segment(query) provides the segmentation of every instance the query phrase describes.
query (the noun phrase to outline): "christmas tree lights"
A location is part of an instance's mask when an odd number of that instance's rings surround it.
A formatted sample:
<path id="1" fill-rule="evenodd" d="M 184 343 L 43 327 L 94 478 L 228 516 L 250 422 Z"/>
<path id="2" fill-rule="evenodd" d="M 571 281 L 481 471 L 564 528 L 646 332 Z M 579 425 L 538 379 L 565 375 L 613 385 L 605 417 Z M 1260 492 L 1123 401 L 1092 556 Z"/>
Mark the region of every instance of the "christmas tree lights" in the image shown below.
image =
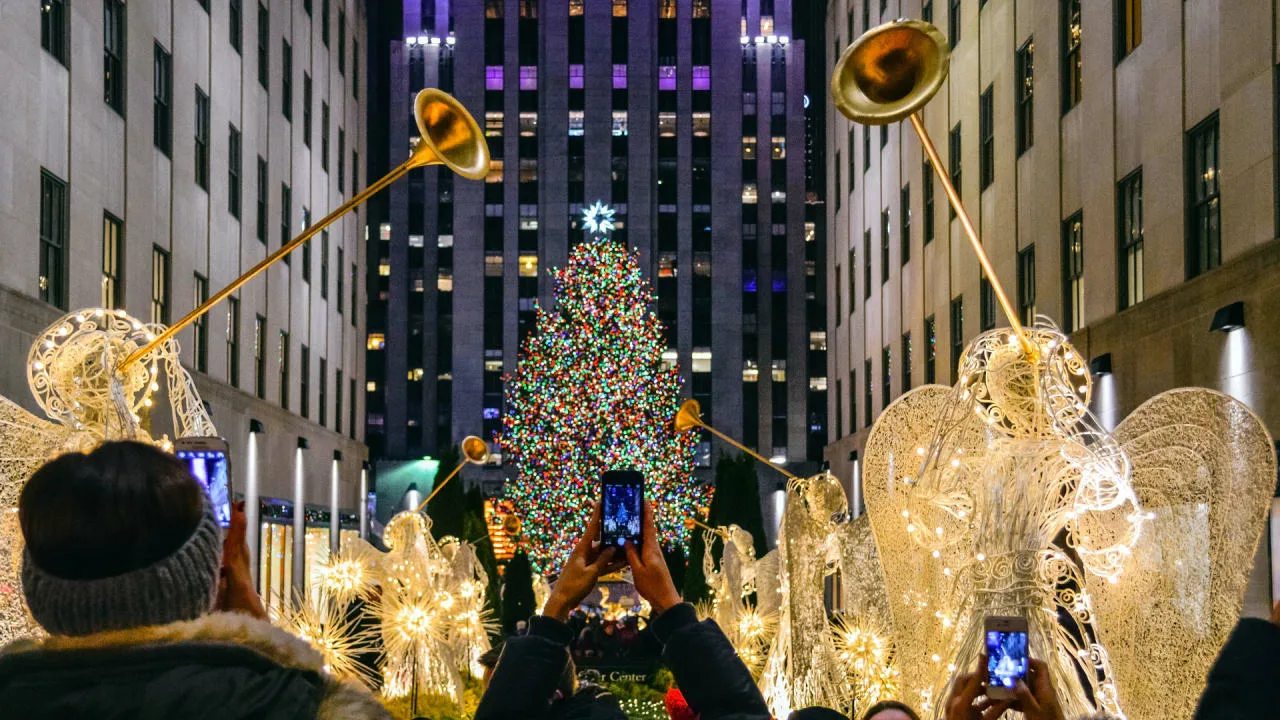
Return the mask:
<path id="1" fill-rule="evenodd" d="M 566 268 L 554 272 L 557 307 L 552 311 L 539 309 L 535 330 L 525 339 L 515 374 L 507 379 L 505 433 L 498 439 L 517 467 L 517 476 L 506 488 L 524 522 L 524 539 L 536 571 L 556 573 L 585 527 L 594 501 L 599 497 L 599 476 L 606 469 L 636 468 L 645 475 L 645 494 L 654 504 L 658 534 L 665 547 L 685 547 L 689 536 L 683 521 L 705 502 L 706 490 L 691 478 L 698 432 L 674 433 L 670 423 L 681 401 L 678 370 L 663 366 L 662 354 L 666 347 L 662 323 L 647 309 L 653 297 L 641 273 L 637 255 L 611 239 L 600 238 L 574 247 Z M 590 208 L 598 231 L 610 230 L 610 209 Z"/>

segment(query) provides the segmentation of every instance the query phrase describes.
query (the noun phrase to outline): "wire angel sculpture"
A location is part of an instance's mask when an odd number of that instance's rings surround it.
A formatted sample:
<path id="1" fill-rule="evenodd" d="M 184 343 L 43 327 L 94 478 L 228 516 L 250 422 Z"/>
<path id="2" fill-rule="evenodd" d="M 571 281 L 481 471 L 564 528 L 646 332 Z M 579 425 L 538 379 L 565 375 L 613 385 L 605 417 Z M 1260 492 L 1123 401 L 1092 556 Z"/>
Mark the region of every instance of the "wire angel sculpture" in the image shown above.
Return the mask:
<path id="1" fill-rule="evenodd" d="M 848 510 L 846 493 L 830 473 L 821 473 L 810 478 L 793 480 L 789 483 L 787 503 L 778 537 L 778 552 L 780 610 L 777 632 L 771 645 L 760 682 L 766 702 L 775 717 L 786 717 L 792 709 L 814 705 L 831 708 L 847 708 L 852 699 L 843 664 L 835 647 L 823 599 L 824 579 L 834 572 L 840 561 L 840 550 L 836 530 L 838 519 L 844 517 Z"/>
<path id="2" fill-rule="evenodd" d="M 1210 390 L 1190 389 L 1167 392 L 1138 409 L 1112 435 L 1088 411 L 1092 382 L 1085 361 L 1051 322 L 1044 319 L 1028 331 L 1040 357 L 1032 364 L 1008 329 L 984 333 L 966 347 L 955 388 L 924 386 L 903 395 L 884 412 L 867 439 L 864 489 L 892 615 L 896 653 L 908 699 L 936 717 L 955 676 L 972 668 L 981 653 L 984 615 L 1021 615 L 1028 619 L 1031 654 L 1045 661 L 1068 716 L 1103 710 L 1118 715 L 1164 716 L 1170 706 L 1193 706 L 1194 699 L 1168 704 L 1168 696 L 1197 686 L 1236 615 L 1274 474 L 1274 455 L 1262 424 L 1239 402 Z M 1217 623 L 1190 643 L 1201 649 L 1158 673 L 1196 679 L 1175 690 L 1155 684 L 1134 640 L 1144 632 L 1162 631 L 1144 624 L 1178 615 L 1174 592 L 1192 592 L 1190 584 L 1169 583 L 1175 566 L 1197 562 Z M 1217 483 L 1234 490 L 1245 512 L 1231 517 Z M 1158 686 L 1166 704 L 1150 715 L 1142 698 Z M 1227 548 L 1222 539 L 1233 538 L 1241 544 Z"/>
<path id="3" fill-rule="evenodd" d="M 751 596 L 756 595 L 758 567 L 762 564 L 756 558 L 751 534 L 739 526 L 733 524 L 704 531 L 704 553 L 701 561 L 705 579 L 711 595 L 700 611 L 700 617 L 713 619 L 725 633 L 736 652 L 754 675 L 761 670 L 776 628 L 778 615 L 777 592 L 765 593 L 752 602 Z M 718 540 L 723 541 L 721 560 L 717 567 L 712 546 Z"/>
<path id="4" fill-rule="evenodd" d="M 67 452 L 88 451 L 107 440 L 134 440 L 168 446 L 168 437 L 153 438 L 145 421 L 162 386 L 162 370 L 176 437 L 216 435 L 216 431 L 188 372 L 181 366 L 178 342 L 169 341 L 140 361 L 121 371 L 120 363 L 134 351 L 152 341 L 164 327 L 141 322 L 121 310 L 86 308 L 67 314 L 39 333 L 25 363 L 28 382 L 36 403 L 48 419 L 43 419 L 0 395 L 0 512 L 6 516 L 0 520 L 0 643 L 39 632 L 27 612 L 18 581 L 22 542 L 16 519 L 17 501 L 26 481 L 43 463 Z"/>

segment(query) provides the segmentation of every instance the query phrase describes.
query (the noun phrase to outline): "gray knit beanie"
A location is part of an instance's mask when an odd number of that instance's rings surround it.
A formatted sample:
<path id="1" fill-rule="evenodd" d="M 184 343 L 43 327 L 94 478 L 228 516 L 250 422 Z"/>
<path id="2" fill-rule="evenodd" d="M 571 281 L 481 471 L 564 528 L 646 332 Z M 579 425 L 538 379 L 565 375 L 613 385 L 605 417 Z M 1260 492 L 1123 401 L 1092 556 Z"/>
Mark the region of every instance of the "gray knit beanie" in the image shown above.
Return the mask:
<path id="1" fill-rule="evenodd" d="M 218 526 L 208 495 L 203 493 L 203 514 L 193 533 L 178 550 L 149 566 L 112 577 L 88 580 L 71 580 L 53 576 L 38 567 L 29 550 L 24 550 L 22 573 L 23 591 L 32 616 L 49 634 L 75 636 L 195 619 L 211 611 L 215 603 L 221 564 L 221 545 Z"/>

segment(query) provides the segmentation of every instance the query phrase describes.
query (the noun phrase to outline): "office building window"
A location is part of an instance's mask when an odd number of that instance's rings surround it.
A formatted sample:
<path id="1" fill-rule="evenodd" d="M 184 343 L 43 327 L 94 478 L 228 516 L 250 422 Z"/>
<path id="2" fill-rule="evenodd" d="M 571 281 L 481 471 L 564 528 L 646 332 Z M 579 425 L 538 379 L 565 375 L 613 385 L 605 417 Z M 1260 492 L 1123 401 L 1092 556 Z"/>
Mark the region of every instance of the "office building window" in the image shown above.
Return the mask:
<path id="1" fill-rule="evenodd" d="M 282 116 L 288 121 L 292 121 L 292 52 L 291 45 L 286 41 L 282 41 L 281 106 Z"/>
<path id="2" fill-rule="evenodd" d="M 194 174 L 196 184 L 207 191 L 209 180 L 210 111 L 210 103 L 209 96 L 197 85 L 195 89 L 194 165 Z"/>
<path id="3" fill-rule="evenodd" d="M 343 373 L 341 369 L 337 369 L 335 381 L 335 410 L 334 414 L 335 432 L 342 433 L 343 417 Z M 356 403 L 356 398 L 353 387 L 350 399 L 351 404 L 354 409 Z M 354 435 L 354 426 L 352 429 Z"/>
<path id="4" fill-rule="evenodd" d="M 308 419 L 310 415 L 309 399 L 310 381 L 310 348 L 305 344 L 300 346 L 300 370 L 299 374 L 300 382 L 300 402 L 299 407 L 301 416 Z"/>
<path id="5" fill-rule="evenodd" d="M 1119 309 L 1123 310 L 1140 302 L 1145 298 L 1144 266 L 1142 171 L 1140 167 L 1120 181 L 1117 192 L 1118 248 L 1119 264 L 1118 287 Z"/>
<path id="6" fill-rule="evenodd" d="M 281 238 L 280 242 L 281 246 L 287 244 L 291 238 L 290 230 L 291 228 L 291 209 L 292 195 L 290 186 L 282 183 L 281 188 Z M 289 255 L 285 255 L 283 259 L 287 265 L 289 262 Z"/>
<path id="7" fill-rule="evenodd" d="M 67 244 L 69 217 L 69 209 L 66 183 L 42 168 L 41 177 L 40 255 L 38 286 L 40 299 L 59 308 L 67 309 Z"/>
<path id="8" fill-rule="evenodd" d="M 125 109 L 125 72 L 124 65 L 126 33 L 125 5 L 123 0 L 104 0 L 104 91 L 106 104 L 123 116 Z"/>
<path id="9" fill-rule="evenodd" d="M 848 252 L 847 276 L 848 284 L 849 303 L 848 314 L 852 314 L 856 308 L 856 246 L 852 242 Z"/>
<path id="10" fill-rule="evenodd" d="M 238 388 L 240 383 L 239 372 L 240 318 L 240 310 L 239 299 L 235 297 L 227 297 L 226 334 L 226 377 L 229 384 Z"/>
<path id="11" fill-rule="evenodd" d="M 1063 279 L 1064 298 L 1063 315 L 1066 333 L 1074 332 L 1084 327 L 1084 265 L 1082 213 L 1078 212 L 1063 222 L 1062 237 Z"/>
<path id="12" fill-rule="evenodd" d="M 265 399 L 266 395 L 265 381 L 266 377 L 266 357 L 265 353 L 266 335 L 266 321 L 264 316 L 258 314 L 255 318 L 254 337 L 255 383 L 255 393 L 259 399 Z"/>
<path id="13" fill-rule="evenodd" d="M 344 263 L 344 250 L 340 243 L 337 252 L 337 266 L 336 279 L 337 283 L 336 296 L 337 311 L 340 316 L 344 311 L 344 277 L 343 273 Z"/>
<path id="14" fill-rule="evenodd" d="M 289 410 L 289 393 L 290 340 L 288 331 L 281 330 L 279 334 L 278 347 L 278 369 L 279 391 L 279 403 L 282 409 Z"/>
<path id="15" fill-rule="evenodd" d="M 166 157 L 171 157 L 172 145 L 172 55 L 156 42 L 153 53 L 153 143 Z"/>
<path id="16" fill-rule="evenodd" d="M 834 197 L 835 209 L 839 212 L 842 202 L 842 196 L 841 175 L 842 171 L 841 158 L 841 154 L 838 149 L 835 153 L 835 162 L 833 167 L 834 191 L 833 195 Z M 745 138 L 744 136 L 744 159 L 754 159 L 755 138 Z M 750 139 L 750 145 L 746 142 Z"/>
<path id="17" fill-rule="evenodd" d="M 1062 63 L 1062 109 L 1063 115 L 1078 104 L 1082 96 L 1081 16 L 1081 0 L 1062 0 L 1062 46 L 1063 50 Z"/>
<path id="18" fill-rule="evenodd" d="M 311 111 L 312 101 L 312 82 L 310 74 L 304 72 L 303 79 L 303 97 L 302 101 L 303 105 L 302 111 L 303 117 L 302 137 L 304 146 L 311 148 L 311 124 L 312 115 Z"/>
<path id="19" fill-rule="evenodd" d="M 933 0 L 925 0 L 922 5 L 921 10 L 921 19 L 928 23 L 933 24 Z"/>
<path id="20" fill-rule="evenodd" d="M 1029 39 L 1016 53 L 1016 70 L 1015 93 L 1017 103 L 1015 119 L 1016 125 L 1017 148 L 1020 155 L 1032 146 L 1034 138 L 1034 39 Z"/>
<path id="21" fill-rule="evenodd" d="M 339 9 L 338 14 L 338 70 L 340 75 L 345 75 L 346 53 L 346 17 L 344 9 Z"/>
<path id="22" fill-rule="evenodd" d="M 935 317 L 931 315 L 925 318 L 924 327 L 924 332 L 926 344 L 926 354 L 924 360 L 925 384 L 932 384 L 936 382 L 936 372 L 937 338 Z"/>
<path id="23" fill-rule="evenodd" d="M 864 427 L 871 427 L 873 420 L 873 396 L 874 391 L 872 379 L 872 362 L 869 358 L 864 360 L 864 371 L 863 375 L 864 379 L 863 407 L 864 413 Z"/>
<path id="24" fill-rule="evenodd" d="M 961 37 L 961 0 L 950 0 L 949 4 L 948 21 L 948 42 L 953 49 L 960 43 Z"/>
<path id="25" fill-rule="evenodd" d="M 993 84 L 980 95 L 980 189 L 984 190 L 991 185 L 994 179 L 994 131 Z"/>
<path id="26" fill-rule="evenodd" d="M 319 357 L 318 390 L 318 413 L 317 422 L 322 426 L 327 425 L 327 399 L 328 377 L 327 360 L 323 357 Z"/>
<path id="27" fill-rule="evenodd" d="M 910 260 L 911 244 L 911 219 L 910 190 L 909 185 L 900 188 L 900 262 L 903 266 Z"/>
<path id="28" fill-rule="evenodd" d="M 835 438 L 839 438 L 843 437 L 843 407 L 842 382 L 838 378 L 835 382 L 835 395 L 834 399 L 835 407 L 835 418 L 834 420 Z"/>
<path id="29" fill-rule="evenodd" d="M 193 323 L 193 352 L 195 360 L 195 369 L 200 372 L 207 373 L 208 349 L 208 313 L 199 316 Z M 193 288 L 193 307 L 200 307 L 208 298 L 208 282 L 207 278 L 195 272 Z"/>
<path id="30" fill-rule="evenodd" d="M 863 254 L 863 271 L 864 299 L 869 300 L 871 296 L 872 278 L 872 269 L 870 260 L 871 256 L 871 232 L 869 228 L 864 231 Z"/>
<path id="31" fill-rule="evenodd" d="M 269 53 L 270 33 L 269 12 L 264 4 L 260 2 L 258 6 L 257 63 L 258 82 L 264 90 L 269 90 Z"/>
<path id="32" fill-rule="evenodd" d="M 955 189 L 957 196 L 962 197 L 963 193 L 961 165 L 962 157 L 962 137 L 961 124 L 957 123 L 949 133 L 949 165 L 952 185 Z M 951 219 L 955 219 L 955 209 L 948 203 Z"/>
<path id="33" fill-rule="evenodd" d="M 1035 258 L 1035 245 L 1030 245 L 1018 253 L 1017 275 L 1018 289 L 1018 298 L 1020 319 L 1024 326 L 1030 326 L 1034 324 L 1036 319 L 1036 281 Z"/>
<path id="34" fill-rule="evenodd" d="M 1117 60 L 1122 59 L 1138 47 L 1142 40 L 1142 0 L 1118 0 L 1115 4 L 1117 36 Z"/>
<path id="35" fill-rule="evenodd" d="M 229 42 L 233 50 L 239 55 L 242 51 L 242 0 L 229 0 L 228 4 L 229 20 Z"/>
<path id="36" fill-rule="evenodd" d="M 910 331 L 903 334 L 901 339 L 902 389 L 904 393 L 908 391 L 912 388 L 912 372 L 913 354 L 912 337 Z"/>
<path id="37" fill-rule="evenodd" d="M 359 88 L 360 74 L 359 70 L 360 54 L 360 45 L 359 41 L 353 38 L 352 67 L 352 98 L 359 99 Z M 335 416 L 335 424 L 340 425 L 340 424 Z"/>
<path id="38" fill-rule="evenodd" d="M 311 282 L 312 256 L 312 243 L 310 240 L 302 244 L 301 249 L 302 253 L 301 264 L 301 269 L 302 279 L 307 282 Z M 303 206 L 302 211 L 302 228 L 305 229 L 311 226 L 309 208 Z"/>
<path id="39" fill-rule="evenodd" d="M 320 294 L 322 299 L 328 299 L 328 291 L 330 239 L 328 230 L 322 230 L 320 236 Z"/>
<path id="40" fill-rule="evenodd" d="M 934 188 L 935 182 L 934 171 L 930 163 L 926 160 L 922 167 L 922 180 L 923 244 L 927 245 L 934 240 L 935 231 L 935 219 Z"/>
<path id="41" fill-rule="evenodd" d="M 230 214 L 238 220 L 241 216 L 241 132 L 232 124 L 229 128 L 228 163 L 229 180 L 228 185 L 228 203 Z"/>
<path id="42" fill-rule="evenodd" d="M 152 265 L 152 286 L 150 310 L 150 322 L 154 324 L 169 324 L 170 288 L 170 256 L 168 252 L 158 246 L 153 246 Z"/>
<path id="43" fill-rule="evenodd" d="M 956 374 L 964 349 L 964 324 L 963 295 L 953 298 L 950 304 L 950 325 L 949 329 L 951 346 L 951 384 L 956 382 Z"/>
<path id="44" fill-rule="evenodd" d="M 330 0 L 321 0 L 321 36 L 322 42 L 326 48 L 330 45 Z"/>
<path id="45" fill-rule="evenodd" d="M 65 66 L 67 65 L 68 31 L 67 14 L 68 0 L 41 0 L 41 44 L 43 49 L 47 51 L 59 62 Z"/>
<path id="46" fill-rule="evenodd" d="M 259 241 L 266 245 L 267 239 L 268 185 L 268 166 L 266 161 L 260 154 L 257 158 L 257 203 L 256 236 Z"/>
<path id="47" fill-rule="evenodd" d="M 996 301 L 992 284 L 986 276 L 982 276 L 980 280 L 980 329 L 984 332 L 994 329 L 996 324 Z"/>
<path id="48" fill-rule="evenodd" d="M 357 323 L 357 317 L 361 314 L 357 310 L 358 282 L 356 263 L 352 263 L 350 267 L 349 280 L 350 302 L 351 306 L 350 321 L 352 327 L 355 327 Z M 341 248 L 339 251 L 339 258 L 341 261 Z"/>
<path id="49" fill-rule="evenodd" d="M 863 155 L 864 159 L 863 168 L 864 172 L 869 171 L 871 162 L 871 143 L 870 141 L 872 128 L 869 126 L 863 126 L 862 130 L 863 144 Z"/>
<path id="50" fill-rule="evenodd" d="M 1221 231 L 1220 226 L 1218 113 L 1214 112 L 1210 117 L 1200 123 L 1188 133 L 1188 198 L 1189 218 L 1187 258 L 1187 277 L 1191 278 L 1221 265 Z"/>
<path id="51" fill-rule="evenodd" d="M 101 307 L 112 309 L 123 309 L 123 222 L 109 213 L 104 213 L 103 223 L 102 252 Z"/>
<path id="52" fill-rule="evenodd" d="M 345 192 L 345 130 L 340 127 L 338 131 L 337 152 L 337 189 L 340 194 Z"/>
<path id="53" fill-rule="evenodd" d="M 887 408 L 892 398 L 892 349 L 888 346 L 884 346 L 882 349 L 881 395 L 882 409 Z"/>
<path id="54" fill-rule="evenodd" d="M 329 140 L 330 136 L 329 109 L 328 103 L 322 102 L 321 146 L 320 159 L 321 169 L 327 172 L 329 168 Z"/>
<path id="55" fill-rule="evenodd" d="M 890 213 L 888 209 L 883 209 L 881 216 L 881 223 L 880 227 L 881 235 L 881 252 L 880 256 L 881 264 L 881 280 L 882 284 L 888 281 L 889 277 L 891 232 L 890 231 Z"/>

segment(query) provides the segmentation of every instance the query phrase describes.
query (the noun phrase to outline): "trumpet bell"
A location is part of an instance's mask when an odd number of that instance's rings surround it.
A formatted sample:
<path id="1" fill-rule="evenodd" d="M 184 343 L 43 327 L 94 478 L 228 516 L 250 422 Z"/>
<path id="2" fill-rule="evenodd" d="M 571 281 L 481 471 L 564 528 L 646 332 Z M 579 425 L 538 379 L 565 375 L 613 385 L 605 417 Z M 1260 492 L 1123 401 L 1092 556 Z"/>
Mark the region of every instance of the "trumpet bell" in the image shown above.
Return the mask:
<path id="1" fill-rule="evenodd" d="M 904 119 L 923 107 L 938 91 L 948 74 L 950 53 L 947 41 L 936 26 L 919 20 L 899 19 L 867 31 L 846 49 L 836 64 L 831 80 L 830 93 L 840 112 L 851 120 L 868 125 L 885 125 Z"/>
<path id="2" fill-rule="evenodd" d="M 681 433 L 702 425 L 699 402 L 694 399 L 689 399 L 682 404 L 674 420 L 674 428 L 677 433 Z"/>
<path id="3" fill-rule="evenodd" d="M 420 137 L 413 153 L 415 167 L 437 164 L 443 164 L 458 175 L 473 180 L 480 180 L 489 172 L 490 154 L 484 135 L 472 115 L 452 96 L 437 89 L 429 88 L 419 92 L 415 98 L 414 113 Z"/>
<path id="4" fill-rule="evenodd" d="M 475 464 L 483 464 L 489 459 L 489 449 L 487 443 L 482 439 L 476 436 L 468 436 L 462 441 L 461 450 L 465 461 Z"/>

